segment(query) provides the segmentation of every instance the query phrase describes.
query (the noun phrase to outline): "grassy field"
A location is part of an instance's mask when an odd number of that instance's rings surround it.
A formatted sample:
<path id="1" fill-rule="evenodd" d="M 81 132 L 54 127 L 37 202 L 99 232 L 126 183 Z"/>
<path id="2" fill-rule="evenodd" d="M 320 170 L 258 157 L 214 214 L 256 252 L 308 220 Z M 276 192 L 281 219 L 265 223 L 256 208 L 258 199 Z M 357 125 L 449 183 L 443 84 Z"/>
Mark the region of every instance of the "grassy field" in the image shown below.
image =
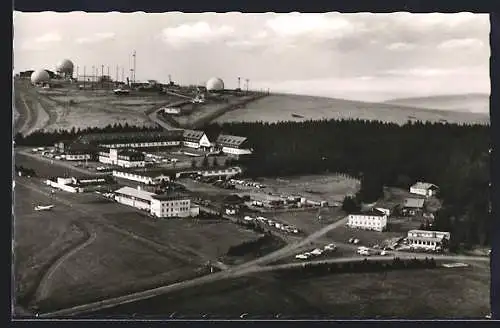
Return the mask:
<path id="1" fill-rule="evenodd" d="M 43 122 L 37 125 L 36 128 L 44 128 L 48 130 L 93 127 L 103 127 L 109 124 L 117 123 L 142 126 L 143 125 L 153 125 L 145 113 L 148 109 L 156 108 L 180 100 L 176 97 L 171 95 L 140 94 L 123 97 L 118 97 L 110 90 L 100 90 L 96 91 L 86 90 L 79 90 L 74 86 L 70 86 L 64 89 L 55 89 L 43 90 L 32 87 L 24 81 L 15 81 L 15 94 L 23 98 L 30 107 L 49 117 Z"/>
<path id="2" fill-rule="evenodd" d="M 23 187 L 19 185 L 14 188 L 14 219 L 13 223 L 14 231 L 13 241 L 14 245 L 14 259 L 15 295 L 19 302 L 25 303 L 30 301 L 43 274 L 54 260 L 85 238 L 87 233 L 77 221 L 66 212 L 67 208 L 61 206 L 52 211 L 34 212 L 34 206 L 40 204 L 51 204 L 50 199 Z"/>
<path id="3" fill-rule="evenodd" d="M 52 165 L 50 160 L 46 161 L 42 160 L 43 159 L 38 160 L 16 152 L 14 157 L 15 165 L 24 167 L 34 169 L 38 177 L 68 176 L 82 176 L 91 175 L 91 173 L 85 174 L 69 167 L 57 165 Z M 63 162 L 67 164 L 72 164 L 67 162 Z M 55 159 L 53 162 L 57 162 Z"/>
<path id="4" fill-rule="evenodd" d="M 360 185 L 358 180 L 348 178 L 335 174 L 326 174 L 322 175 L 308 175 L 297 177 L 284 177 L 277 179 L 259 179 L 266 187 L 265 191 L 281 194 L 294 195 L 299 195 L 308 199 L 319 201 L 324 200 L 331 203 L 342 202 L 345 196 L 349 194 L 355 194 L 359 189 Z"/>
<path id="5" fill-rule="evenodd" d="M 337 99 L 295 95 L 286 95 L 271 95 L 251 103 L 244 108 L 229 112 L 218 118 L 217 122 L 247 121 L 251 122 L 262 121 L 268 122 L 313 120 L 326 119 L 350 119 L 354 118 L 370 120 L 378 120 L 402 124 L 411 119 L 435 121 L 445 120 L 449 122 L 477 122 L 482 123 L 489 122 L 489 115 L 483 114 L 432 110 L 379 103 L 369 103 Z M 303 118 L 292 117 L 292 114 L 302 115 Z"/>
<path id="6" fill-rule="evenodd" d="M 231 246 L 237 245 L 243 242 L 256 239 L 258 236 L 255 232 L 248 230 L 229 222 L 211 221 L 187 219 L 175 219 L 155 220 L 138 213 L 130 212 L 126 213 L 120 212 L 128 210 L 125 206 L 112 204 L 116 207 L 120 207 L 115 214 L 110 212 L 106 216 L 109 220 L 118 224 L 123 228 L 131 231 L 135 231 L 137 234 L 162 244 L 171 245 L 182 250 L 187 254 L 198 254 L 207 258 L 215 259 L 224 255 Z"/>
<path id="7" fill-rule="evenodd" d="M 397 99 L 386 101 L 386 103 L 398 105 L 445 110 L 475 113 L 489 113 L 489 94 L 465 94 L 463 95 L 453 95 L 435 96 L 400 99 Z"/>
<path id="8" fill-rule="evenodd" d="M 173 256 L 169 257 L 164 252 L 160 253 L 130 238 L 124 238 L 113 231 L 99 230 L 95 241 L 64 262 L 54 274 L 52 279 L 54 283 L 48 298 L 40 302 L 40 309 L 53 309 L 75 305 L 111 296 L 139 290 L 165 283 L 173 283 L 193 276 L 197 267 Z"/>
<path id="9" fill-rule="evenodd" d="M 465 268 L 393 271 L 385 273 L 364 273 L 342 274 L 313 278 L 290 280 L 277 279 L 272 273 L 260 273 L 256 276 L 215 283 L 103 311 L 93 316 L 137 314 L 137 317 L 146 316 L 166 317 L 175 312 L 175 318 L 223 318 L 238 318 L 242 313 L 247 313 L 246 319 L 272 318 L 289 319 L 322 317 L 327 318 L 401 318 L 425 319 L 436 318 L 480 318 L 490 312 L 489 299 L 489 287 L 490 281 L 489 266 L 484 265 Z"/>

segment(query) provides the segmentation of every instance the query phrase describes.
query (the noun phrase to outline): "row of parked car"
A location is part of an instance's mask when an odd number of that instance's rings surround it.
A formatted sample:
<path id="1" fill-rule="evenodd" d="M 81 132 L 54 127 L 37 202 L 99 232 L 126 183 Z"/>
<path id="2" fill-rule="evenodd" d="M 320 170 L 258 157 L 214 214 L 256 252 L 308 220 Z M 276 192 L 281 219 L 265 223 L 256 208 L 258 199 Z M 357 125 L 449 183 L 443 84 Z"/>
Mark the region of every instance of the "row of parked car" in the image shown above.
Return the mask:
<path id="1" fill-rule="evenodd" d="M 266 188 L 266 186 L 262 184 L 255 182 L 245 180 L 231 179 L 230 178 L 229 182 L 234 185 L 237 185 L 249 187 L 253 187 L 258 189 L 262 189 Z"/>
<path id="2" fill-rule="evenodd" d="M 192 178 L 197 181 L 202 183 L 211 184 L 217 187 L 225 189 L 235 189 L 235 185 L 226 180 L 220 179 L 216 177 L 205 177 L 192 175 L 191 178 Z"/>
<path id="3" fill-rule="evenodd" d="M 288 233 L 290 233 L 297 234 L 301 232 L 294 226 L 278 222 L 261 216 L 257 217 L 245 216 L 244 219 L 246 221 L 256 221 L 262 224 L 267 224 L 267 225 Z"/>
<path id="4" fill-rule="evenodd" d="M 305 260 L 310 259 L 308 258 L 319 256 L 325 254 L 325 253 L 335 251 L 337 248 L 335 244 L 331 243 L 321 248 L 316 248 L 311 251 L 299 254 L 298 253 L 295 257 L 296 259 Z"/>

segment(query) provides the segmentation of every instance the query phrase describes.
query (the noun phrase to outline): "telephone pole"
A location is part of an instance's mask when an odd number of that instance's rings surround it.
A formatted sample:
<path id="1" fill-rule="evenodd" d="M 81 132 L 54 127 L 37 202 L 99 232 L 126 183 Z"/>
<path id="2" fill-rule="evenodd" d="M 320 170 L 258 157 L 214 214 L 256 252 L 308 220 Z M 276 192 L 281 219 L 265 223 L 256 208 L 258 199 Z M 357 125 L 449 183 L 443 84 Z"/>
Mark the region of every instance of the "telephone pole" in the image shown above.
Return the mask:
<path id="1" fill-rule="evenodd" d="M 241 90 L 240 85 L 241 81 L 241 77 L 236 78 L 238 79 L 238 89 Z"/>
<path id="2" fill-rule="evenodd" d="M 134 49 L 133 56 L 133 83 L 137 82 L 136 81 L 136 52 Z"/>
<path id="3" fill-rule="evenodd" d="M 84 70 L 83 77 L 84 75 L 83 80 L 83 84 L 85 90 L 86 82 L 86 66 L 84 66 Z"/>

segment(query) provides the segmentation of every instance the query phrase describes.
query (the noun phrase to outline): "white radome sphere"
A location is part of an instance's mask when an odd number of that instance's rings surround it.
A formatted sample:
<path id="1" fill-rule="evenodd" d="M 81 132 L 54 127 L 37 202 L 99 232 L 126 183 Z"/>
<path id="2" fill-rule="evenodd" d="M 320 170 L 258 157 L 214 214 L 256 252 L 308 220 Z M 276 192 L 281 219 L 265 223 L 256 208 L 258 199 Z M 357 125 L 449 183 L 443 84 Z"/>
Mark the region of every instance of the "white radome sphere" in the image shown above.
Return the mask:
<path id="1" fill-rule="evenodd" d="M 224 90 L 224 83 L 222 79 L 215 77 L 210 79 L 209 79 L 206 84 L 206 87 L 207 91 L 219 91 Z"/>
<path id="2" fill-rule="evenodd" d="M 48 82 L 50 80 L 50 76 L 48 72 L 47 71 L 43 69 L 39 69 L 39 70 L 34 71 L 31 76 L 31 82 L 35 84 L 38 83 Z"/>
<path id="3" fill-rule="evenodd" d="M 63 60 L 57 64 L 56 68 L 57 72 L 62 73 L 68 74 L 72 74 L 74 69 L 74 65 L 69 59 L 65 59 Z"/>

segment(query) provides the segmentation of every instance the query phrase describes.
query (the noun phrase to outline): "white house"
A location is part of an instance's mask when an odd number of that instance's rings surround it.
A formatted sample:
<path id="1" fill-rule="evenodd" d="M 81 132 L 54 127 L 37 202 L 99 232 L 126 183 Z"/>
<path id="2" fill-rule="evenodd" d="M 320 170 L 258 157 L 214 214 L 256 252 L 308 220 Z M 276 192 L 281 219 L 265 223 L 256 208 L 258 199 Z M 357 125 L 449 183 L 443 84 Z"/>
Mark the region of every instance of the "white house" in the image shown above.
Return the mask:
<path id="1" fill-rule="evenodd" d="M 143 153 L 132 150 L 110 149 L 107 151 L 101 151 L 98 158 L 99 162 L 107 164 L 115 165 L 127 168 L 138 167 L 145 167 L 145 157 Z"/>
<path id="2" fill-rule="evenodd" d="M 418 249 L 435 250 L 441 247 L 442 248 L 445 243 L 450 240 L 451 236 L 450 232 L 433 231 L 419 230 L 410 230 L 407 235 L 407 239 L 409 246 Z"/>
<path id="3" fill-rule="evenodd" d="M 163 113 L 173 115 L 177 115 L 181 113 L 181 108 L 177 107 L 164 107 L 161 109 Z"/>
<path id="4" fill-rule="evenodd" d="M 379 211 L 375 209 L 371 209 L 371 210 L 358 213 L 353 213 L 348 215 L 348 221 L 347 225 L 352 228 L 378 231 L 380 232 L 385 230 L 387 226 L 387 215 L 383 212 Z"/>
<path id="5" fill-rule="evenodd" d="M 189 197 L 176 193 L 171 193 L 159 195 L 146 191 L 129 187 L 123 187 L 115 192 L 115 199 L 117 202 L 143 210 L 147 211 L 154 216 L 159 218 L 178 217 L 191 217 L 199 215 L 199 207 L 192 205 Z"/>
<path id="6" fill-rule="evenodd" d="M 252 150 L 248 148 L 247 143 L 247 138 L 245 137 L 236 136 L 221 134 L 216 140 L 217 147 L 221 149 L 223 153 L 237 157 L 244 155 L 252 154 Z"/>
<path id="7" fill-rule="evenodd" d="M 416 182 L 415 184 L 410 187 L 410 193 L 421 195 L 427 197 L 434 196 L 438 190 L 439 188 L 435 185 L 431 183 L 421 182 Z"/>
<path id="8" fill-rule="evenodd" d="M 206 134 L 202 131 L 192 130 L 184 130 L 183 135 L 183 145 L 187 147 L 198 149 L 199 148 L 205 149 L 209 149 L 211 147 L 211 143 L 208 138 Z"/>

